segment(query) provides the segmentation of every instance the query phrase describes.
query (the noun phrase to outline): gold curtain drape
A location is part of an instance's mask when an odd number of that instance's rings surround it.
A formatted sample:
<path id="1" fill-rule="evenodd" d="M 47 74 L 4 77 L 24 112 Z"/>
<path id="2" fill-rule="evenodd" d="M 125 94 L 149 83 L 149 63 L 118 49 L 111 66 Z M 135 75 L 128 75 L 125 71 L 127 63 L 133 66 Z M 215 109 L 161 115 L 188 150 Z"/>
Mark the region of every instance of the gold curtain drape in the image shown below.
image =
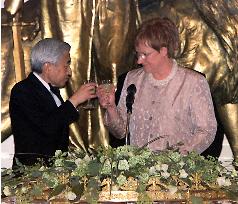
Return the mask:
<path id="1" fill-rule="evenodd" d="M 60 39 L 67 42 L 71 45 L 71 60 L 72 78 L 68 86 L 61 92 L 65 100 L 75 90 L 80 86 L 85 79 L 95 79 L 98 83 L 103 79 L 111 79 L 116 85 L 117 76 L 131 68 L 133 61 L 132 55 L 130 55 L 133 44 L 133 40 L 136 29 L 136 1 L 132 0 L 121 1 L 121 0 L 110 1 L 100 0 L 83 0 L 79 1 L 71 0 L 41 0 L 38 6 L 40 14 L 40 32 L 30 47 L 28 42 L 23 42 L 24 51 L 24 55 L 28 65 L 26 73 L 29 73 L 29 53 L 30 49 L 36 41 L 42 38 L 52 37 Z M 98 106 L 97 110 L 89 111 L 80 111 L 80 119 L 71 125 L 70 139 L 73 146 L 79 147 L 84 149 L 89 147 L 94 148 L 99 145 L 108 146 L 108 133 L 104 128 L 102 119 L 103 115 L 103 110 Z M 4 124 L 9 127 L 9 118 L 5 118 Z M 9 90 L 15 82 L 13 81 L 9 85 Z M 9 11 L 17 6 L 9 6 Z M 8 100 L 6 100 L 4 107 L 7 107 Z M 4 133 L 8 134 L 10 131 Z"/>
<path id="2" fill-rule="evenodd" d="M 67 42 L 71 45 L 71 57 L 72 79 L 69 86 L 65 90 L 64 95 L 67 97 L 74 90 L 81 85 L 83 80 L 88 79 L 94 79 L 98 82 L 103 79 L 112 79 L 116 84 L 117 74 L 123 72 L 124 67 L 128 67 L 129 62 L 127 57 L 132 46 L 132 41 L 136 25 L 134 19 L 136 15 L 135 2 L 128 0 L 124 1 L 118 0 L 113 1 L 97 0 L 66 1 L 58 0 L 51 1 L 45 0 L 41 0 L 42 32 L 42 38 L 53 37 L 61 39 Z M 71 125 L 71 142 L 76 146 L 94 148 L 100 144 L 108 145 L 108 135 L 104 128 L 102 119 L 103 113 L 99 105 L 96 111 L 80 111 L 80 121 Z"/>
<path id="3" fill-rule="evenodd" d="M 134 36 L 139 19 L 144 20 L 157 16 L 169 16 L 177 25 L 180 33 L 181 41 L 180 49 L 177 54 L 177 61 L 184 66 L 204 73 L 209 82 L 216 107 L 221 121 L 235 157 L 238 157 L 238 66 L 237 62 L 238 50 L 238 0 L 232 0 L 227 1 L 221 0 L 213 1 L 195 0 L 153 1 L 149 4 L 142 0 L 94 0 L 41 0 L 31 11 L 38 9 L 39 18 L 33 16 L 28 6 L 24 5 L 23 15 L 32 16 L 21 20 L 29 23 L 36 22 L 28 26 L 22 26 L 22 33 L 25 68 L 25 72 L 29 73 L 29 50 L 39 39 L 47 37 L 55 37 L 68 42 L 71 46 L 72 67 L 73 77 L 68 86 L 62 92 L 66 99 L 86 79 L 94 79 L 99 82 L 103 79 L 112 79 L 115 85 L 118 75 L 133 68 L 133 57 L 132 53 Z M 71 125 L 71 142 L 74 146 L 82 148 L 94 148 L 100 144 L 108 145 L 108 134 L 102 123 L 103 111 L 99 106 L 95 111 L 80 111 L 80 120 Z M 14 65 L 12 52 L 13 42 L 10 26 L 2 26 L 2 60 L 1 64 L 2 68 L 2 138 L 6 138 L 11 132 L 8 111 L 8 105 L 10 90 L 15 82 L 13 67 L 19 65 Z M 12 15 L 20 9 L 10 9 L 20 7 L 19 0 L 7 1 L 18 4 L 18 6 L 8 6 L 9 10 Z M 10 15 L 6 14 L 3 22 L 9 23 Z M 38 29 L 37 22 L 41 25 Z M 24 13 L 24 8 L 28 11 Z"/>

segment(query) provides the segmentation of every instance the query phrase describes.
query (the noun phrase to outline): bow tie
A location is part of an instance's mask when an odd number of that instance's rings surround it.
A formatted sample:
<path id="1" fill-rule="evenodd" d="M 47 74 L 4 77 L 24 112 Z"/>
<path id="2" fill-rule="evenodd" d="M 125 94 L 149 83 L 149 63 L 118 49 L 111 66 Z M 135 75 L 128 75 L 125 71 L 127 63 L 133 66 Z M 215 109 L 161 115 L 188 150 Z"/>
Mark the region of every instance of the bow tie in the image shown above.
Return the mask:
<path id="1" fill-rule="evenodd" d="M 50 84 L 49 82 L 50 90 L 58 97 L 60 95 L 60 91 L 58 87 L 52 86 L 51 82 Z"/>
<path id="2" fill-rule="evenodd" d="M 52 86 L 49 82 L 50 90 L 50 91 L 56 95 L 61 102 L 62 104 L 64 101 L 62 97 L 61 97 L 59 88 L 54 86 Z"/>

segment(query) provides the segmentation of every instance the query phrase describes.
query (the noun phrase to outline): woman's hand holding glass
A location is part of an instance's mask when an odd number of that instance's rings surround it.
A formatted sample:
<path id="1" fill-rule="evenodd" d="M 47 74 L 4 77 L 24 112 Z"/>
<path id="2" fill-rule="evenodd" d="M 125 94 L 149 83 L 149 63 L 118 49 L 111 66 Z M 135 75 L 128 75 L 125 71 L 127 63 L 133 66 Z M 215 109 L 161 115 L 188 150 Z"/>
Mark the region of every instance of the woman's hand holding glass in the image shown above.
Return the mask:
<path id="1" fill-rule="evenodd" d="M 116 107 L 115 102 L 115 88 L 113 84 L 112 84 L 110 80 L 102 80 L 101 84 L 97 87 L 97 94 L 99 102 L 102 107 L 106 109 L 113 107 Z"/>

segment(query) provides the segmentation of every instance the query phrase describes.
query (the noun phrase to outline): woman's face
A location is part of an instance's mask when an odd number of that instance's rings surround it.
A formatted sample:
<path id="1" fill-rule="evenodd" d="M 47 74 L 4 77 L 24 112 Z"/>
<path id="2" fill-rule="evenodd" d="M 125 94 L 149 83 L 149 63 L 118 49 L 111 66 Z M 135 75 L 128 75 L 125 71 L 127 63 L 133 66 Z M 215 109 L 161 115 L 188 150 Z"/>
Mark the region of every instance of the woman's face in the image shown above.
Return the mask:
<path id="1" fill-rule="evenodd" d="M 143 65 L 143 70 L 144 68 L 145 72 L 151 73 L 155 73 L 158 72 L 158 71 L 161 66 L 162 61 L 163 63 L 163 57 L 160 52 L 159 52 L 151 47 L 147 45 L 143 42 L 142 42 L 136 47 L 137 59 L 137 63 Z"/>

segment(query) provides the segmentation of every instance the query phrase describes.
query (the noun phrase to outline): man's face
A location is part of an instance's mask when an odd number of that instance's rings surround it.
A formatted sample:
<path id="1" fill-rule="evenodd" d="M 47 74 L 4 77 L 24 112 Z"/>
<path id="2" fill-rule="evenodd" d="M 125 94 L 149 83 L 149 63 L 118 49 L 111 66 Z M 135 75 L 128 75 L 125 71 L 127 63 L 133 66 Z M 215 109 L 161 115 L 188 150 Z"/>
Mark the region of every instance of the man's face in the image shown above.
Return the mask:
<path id="1" fill-rule="evenodd" d="M 70 78 L 72 73 L 71 70 L 70 66 L 71 60 L 69 52 L 65 52 L 59 59 L 57 63 L 50 65 L 53 67 L 50 67 L 49 76 L 48 75 L 51 84 L 57 87 L 62 88 L 66 85 L 66 83 L 69 79 Z"/>

